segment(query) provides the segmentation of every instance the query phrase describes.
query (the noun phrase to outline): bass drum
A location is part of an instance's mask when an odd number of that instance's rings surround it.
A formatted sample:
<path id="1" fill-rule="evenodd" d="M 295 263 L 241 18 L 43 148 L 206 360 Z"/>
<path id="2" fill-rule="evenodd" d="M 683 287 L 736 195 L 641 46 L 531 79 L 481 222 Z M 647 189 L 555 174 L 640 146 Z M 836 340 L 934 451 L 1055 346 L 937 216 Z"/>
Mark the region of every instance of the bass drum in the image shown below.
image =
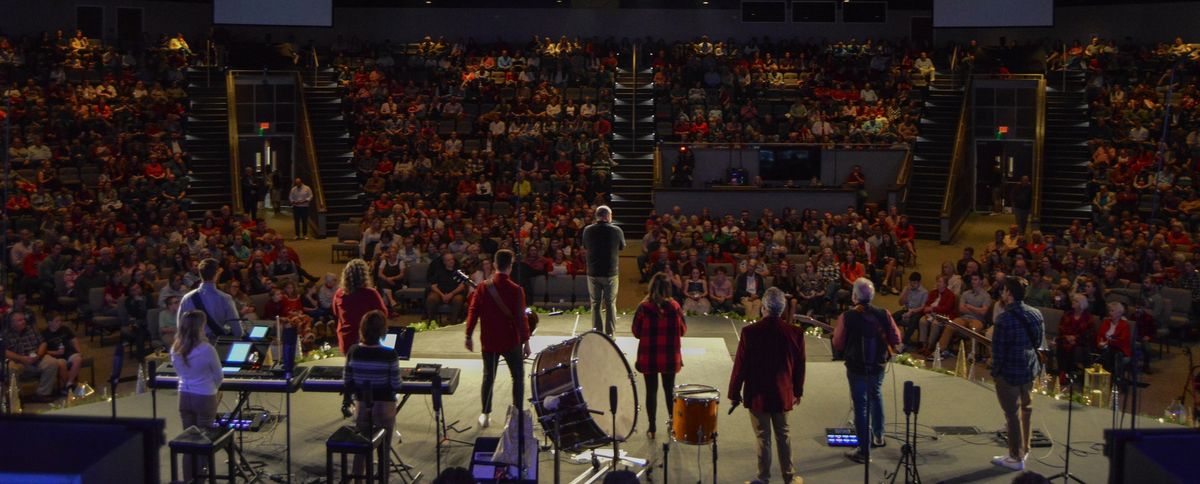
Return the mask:
<path id="1" fill-rule="evenodd" d="M 531 377 L 533 405 L 545 434 L 555 441 L 562 450 L 571 451 L 594 448 L 610 444 L 613 437 L 623 441 L 629 438 L 635 430 L 639 408 L 633 374 L 627 361 L 613 340 L 605 334 L 592 331 L 547 347 L 536 356 Z M 618 388 L 618 402 L 615 425 L 609 406 L 609 392 L 612 385 Z"/>

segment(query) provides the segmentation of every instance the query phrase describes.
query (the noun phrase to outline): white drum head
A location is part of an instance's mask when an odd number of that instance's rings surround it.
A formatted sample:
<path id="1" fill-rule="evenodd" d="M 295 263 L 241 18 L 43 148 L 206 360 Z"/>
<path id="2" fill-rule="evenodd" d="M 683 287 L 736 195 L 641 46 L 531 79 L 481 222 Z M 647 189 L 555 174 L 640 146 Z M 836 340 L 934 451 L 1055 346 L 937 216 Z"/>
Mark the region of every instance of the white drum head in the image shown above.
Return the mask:
<path id="1" fill-rule="evenodd" d="M 601 411 L 604 415 L 592 415 L 593 422 L 609 437 L 626 439 L 632 435 L 636 422 L 638 410 L 637 396 L 630 366 L 614 342 L 604 334 L 595 332 L 581 334 L 580 341 L 575 350 L 575 371 L 580 390 L 589 409 Z M 613 418 L 609 411 L 609 388 L 616 385 L 618 394 L 618 403 L 615 434 L 613 430 Z"/>

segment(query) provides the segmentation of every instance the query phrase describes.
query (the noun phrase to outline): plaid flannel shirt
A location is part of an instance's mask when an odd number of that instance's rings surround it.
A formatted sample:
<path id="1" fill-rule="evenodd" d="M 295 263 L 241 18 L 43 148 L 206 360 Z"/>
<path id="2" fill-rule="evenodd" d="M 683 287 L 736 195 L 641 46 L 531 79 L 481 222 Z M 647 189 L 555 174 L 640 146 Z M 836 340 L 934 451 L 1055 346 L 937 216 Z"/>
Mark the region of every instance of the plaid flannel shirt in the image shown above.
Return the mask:
<path id="1" fill-rule="evenodd" d="M 1038 371 L 1038 359 L 1035 351 L 1041 347 L 1044 337 L 1044 324 L 1041 312 L 1023 302 L 1018 302 L 1008 306 L 996 317 L 992 342 L 992 350 L 993 358 L 991 374 L 995 377 L 1002 377 L 1009 385 L 1021 385 L 1032 382 Z M 1031 327 L 1028 331 L 1027 324 Z"/>

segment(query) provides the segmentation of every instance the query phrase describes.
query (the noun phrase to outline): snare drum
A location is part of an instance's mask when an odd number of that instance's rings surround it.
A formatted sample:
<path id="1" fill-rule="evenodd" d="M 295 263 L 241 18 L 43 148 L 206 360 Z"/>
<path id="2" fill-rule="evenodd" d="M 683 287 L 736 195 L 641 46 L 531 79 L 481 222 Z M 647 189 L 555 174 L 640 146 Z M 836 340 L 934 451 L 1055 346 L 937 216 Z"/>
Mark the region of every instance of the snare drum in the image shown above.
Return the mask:
<path id="1" fill-rule="evenodd" d="M 701 445 L 711 443 L 713 435 L 717 429 L 717 423 L 720 392 L 715 388 L 706 385 L 690 384 L 682 384 L 674 387 L 674 398 L 671 425 L 671 438 L 677 442 L 688 444 Z"/>
<path id="2" fill-rule="evenodd" d="M 544 432 L 559 444 L 560 449 L 571 451 L 609 445 L 613 436 L 623 441 L 632 435 L 637 419 L 638 409 L 636 389 L 631 368 L 613 340 L 605 334 L 592 331 L 547 347 L 536 356 L 531 377 L 532 403 Z M 609 390 L 612 385 L 618 387 L 618 402 L 615 425 L 609 407 Z"/>

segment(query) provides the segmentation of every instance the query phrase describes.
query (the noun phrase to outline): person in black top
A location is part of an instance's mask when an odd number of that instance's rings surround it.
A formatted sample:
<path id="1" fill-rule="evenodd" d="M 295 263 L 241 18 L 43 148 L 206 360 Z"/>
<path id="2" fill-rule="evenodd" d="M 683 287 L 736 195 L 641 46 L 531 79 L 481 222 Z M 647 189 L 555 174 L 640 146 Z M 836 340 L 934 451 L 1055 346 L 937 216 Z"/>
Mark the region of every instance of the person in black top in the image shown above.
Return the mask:
<path id="1" fill-rule="evenodd" d="M 443 304 L 451 305 L 450 322 L 454 323 L 461 322 L 462 312 L 468 291 L 465 285 L 457 280 L 453 275 L 457 268 L 453 253 L 448 252 L 442 255 L 440 264 L 436 261 L 429 266 L 427 280 L 430 285 L 426 297 L 426 314 L 430 319 L 437 316 L 438 308 Z"/>
<path id="2" fill-rule="evenodd" d="M 587 257 L 587 265 L 588 285 L 594 329 L 612 335 L 614 331 L 616 306 L 615 302 L 619 284 L 618 261 L 619 252 L 626 247 L 623 231 L 612 223 L 612 211 L 607 205 L 600 205 L 595 210 L 596 222 L 586 227 L 582 233 L 582 240 Z M 601 314 L 602 306 L 606 313 L 602 321 Z"/>
<path id="3" fill-rule="evenodd" d="M 388 328 L 386 316 L 382 311 L 374 310 L 365 314 L 360 325 L 360 342 L 351 347 L 347 353 L 344 374 L 345 390 L 356 398 L 356 427 L 365 434 L 377 428 L 386 428 L 384 447 L 390 447 L 390 439 L 395 426 L 396 410 L 396 394 L 401 388 L 399 361 L 395 351 L 379 345 Z M 362 474 L 362 456 L 354 456 L 354 474 Z"/>
<path id="4" fill-rule="evenodd" d="M 81 353 L 82 348 L 74 333 L 68 326 L 64 325 L 61 314 L 55 311 L 47 313 L 48 324 L 47 329 L 42 332 L 42 338 L 46 345 L 48 355 L 58 359 L 59 369 L 58 373 L 60 381 L 63 387 L 74 391 L 77 376 L 80 370 L 82 359 Z"/>
<path id="5" fill-rule="evenodd" d="M 856 432 L 859 444 L 858 448 L 848 451 L 845 456 L 855 462 L 862 463 L 870 457 L 868 447 L 881 447 L 885 445 L 884 436 L 885 425 L 881 391 L 885 365 L 890 355 L 889 349 L 899 345 L 901 335 L 890 313 L 871 304 L 875 291 L 873 283 L 866 278 L 858 278 L 853 283 L 851 296 L 854 307 L 840 316 L 835 327 L 832 343 L 834 351 L 843 353 L 854 410 Z"/>

